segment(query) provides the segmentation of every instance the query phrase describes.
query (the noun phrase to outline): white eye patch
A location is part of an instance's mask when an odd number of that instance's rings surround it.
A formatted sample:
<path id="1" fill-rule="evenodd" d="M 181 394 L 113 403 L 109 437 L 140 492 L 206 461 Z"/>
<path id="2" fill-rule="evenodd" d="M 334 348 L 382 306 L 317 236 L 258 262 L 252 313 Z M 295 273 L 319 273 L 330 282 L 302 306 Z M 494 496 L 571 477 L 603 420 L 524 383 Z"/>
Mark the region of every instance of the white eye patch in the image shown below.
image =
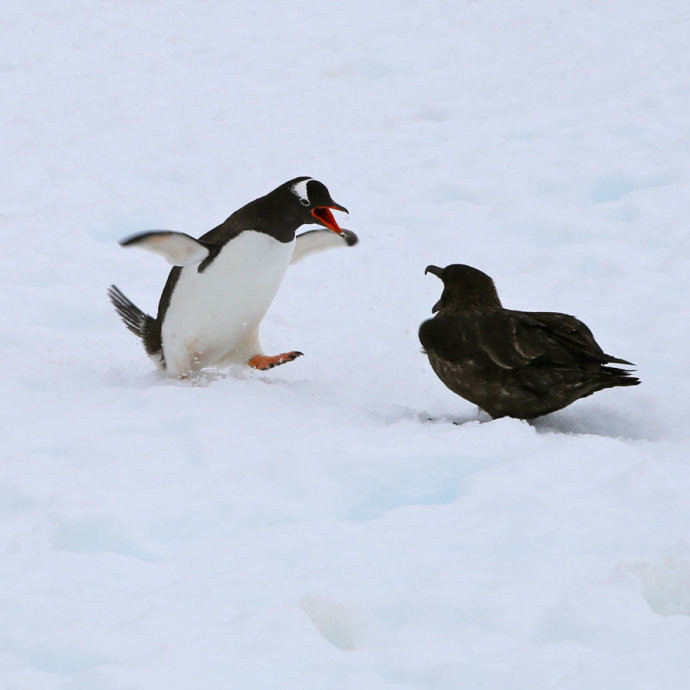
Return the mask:
<path id="1" fill-rule="evenodd" d="M 312 178 L 308 178 L 296 183 L 292 187 L 292 191 L 300 200 L 304 205 L 310 204 L 308 196 L 307 187 L 308 182 L 310 182 Z"/>

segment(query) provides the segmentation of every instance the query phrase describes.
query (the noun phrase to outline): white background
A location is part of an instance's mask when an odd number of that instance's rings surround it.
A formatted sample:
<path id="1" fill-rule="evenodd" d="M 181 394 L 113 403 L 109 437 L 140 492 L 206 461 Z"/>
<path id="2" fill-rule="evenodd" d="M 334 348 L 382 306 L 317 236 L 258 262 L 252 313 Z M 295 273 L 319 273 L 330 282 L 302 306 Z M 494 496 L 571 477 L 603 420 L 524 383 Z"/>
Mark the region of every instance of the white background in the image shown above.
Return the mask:
<path id="1" fill-rule="evenodd" d="M 5 690 L 541 690 L 660 690 L 686 687 L 690 666 L 690 432 L 688 428 L 690 250 L 690 8 L 685 1 L 307 1 L 36 1 L 1 5 L 0 343 L 2 350 L 0 496 L 0 689 Z M 196 385 L 161 378 L 108 303 L 104 290 L 113 281 L 138 305 L 153 314 L 169 267 L 157 256 L 118 247 L 117 240 L 141 229 L 168 228 L 199 236 L 248 201 L 301 174 L 319 178 L 351 213 L 337 219 L 360 236 L 359 246 L 320 255 L 291 268 L 261 330 L 267 353 L 298 349 L 306 356 L 272 371 L 210 375 Z M 420 351 L 416 330 L 440 295 L 440 281 L 422 272 L 430 264 L 469 263 L 490 274 L 509 308 L 564 311 L 585 320 L 606 352 L 636 362 L 641 387 L 603 391 L 535 423 L 489 419 L 440 384 Z"/>

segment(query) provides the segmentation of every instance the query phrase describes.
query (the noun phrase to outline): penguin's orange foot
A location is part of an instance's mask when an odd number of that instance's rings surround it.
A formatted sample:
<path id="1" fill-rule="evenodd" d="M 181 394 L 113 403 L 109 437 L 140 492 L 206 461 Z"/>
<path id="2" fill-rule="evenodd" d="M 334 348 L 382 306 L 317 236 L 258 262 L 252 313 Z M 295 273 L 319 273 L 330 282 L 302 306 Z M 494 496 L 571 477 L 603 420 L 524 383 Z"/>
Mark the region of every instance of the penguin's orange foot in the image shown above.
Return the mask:
<path id="1" fill-rule="evenodd" d="M 302 355 L 304 353 L 297 351 L 292 351 L 290 352 L 274 356 L 258 355 L 253 356 L 247 363 L 250 367 L 261 370 L 267 370 L 274 367 L 291 361 Z"/>

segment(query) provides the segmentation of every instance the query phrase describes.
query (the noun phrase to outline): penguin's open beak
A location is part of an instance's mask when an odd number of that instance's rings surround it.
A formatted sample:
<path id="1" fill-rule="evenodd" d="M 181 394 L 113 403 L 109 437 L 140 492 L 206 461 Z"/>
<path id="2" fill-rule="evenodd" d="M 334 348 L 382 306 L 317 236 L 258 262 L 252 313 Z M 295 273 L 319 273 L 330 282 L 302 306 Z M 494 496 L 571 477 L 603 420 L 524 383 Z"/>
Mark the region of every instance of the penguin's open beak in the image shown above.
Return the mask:
<path id="1" fill-rule="evenodd" d="M 318 206 L 311 210 L 311 213 L 318 223 L 323 225 L 332 231 L 338 234 L 342 234 L 342 230 L 338 225 L 330 209 L 338 210 L 347 213 L 348 213 L 346 208 L 334 202 L 331 206 Z"/>

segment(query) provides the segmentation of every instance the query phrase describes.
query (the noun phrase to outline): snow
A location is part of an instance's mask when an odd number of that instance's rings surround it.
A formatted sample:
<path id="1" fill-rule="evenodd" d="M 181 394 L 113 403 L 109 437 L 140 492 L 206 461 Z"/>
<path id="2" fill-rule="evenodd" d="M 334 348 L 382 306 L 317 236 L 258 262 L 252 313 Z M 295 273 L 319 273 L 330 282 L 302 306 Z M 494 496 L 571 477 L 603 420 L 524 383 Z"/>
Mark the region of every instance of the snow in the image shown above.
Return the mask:
<path id="1" fill-rule="evenodd" d="M 3 56 L 1 228 L 2 458 L 0 465 L 0 687 L 4 690 L 181 690 L 229 687 L 251 690 L 665 689 L 686 687 L 690 667 L 690 481 L 688 424 L 690 251 L 687 208 L 690 195 L 690 7 L 680 0 L 583 2 L 393 0 L 333 2 L 59 2 L 39 0 L 0 6 Z M 166 227 L 198 237 L 243 204 L 294 177 L 309 174 L 351 211 L 342 224 L 358 233 L 361 242 L 292 266 L 262 326 L 262 343 L 269 354 L 298 348 L 306 356 L 269 372 L 212 372 L 196 384 L 163 379 L 115 314 L 104 293 L 112 281 L 146 311 L 154 311 L 168 268 L 157 256 L 120 249 L 116 240 L 147 228 Z M 439 296 L 440 283 L 423 268 L 457 262 L 476 266 L 493 277 L 505 306 L 563 311 L 585 320 L 606 352 L 636 362 L 642 386 L 598 393 L 532 424 L 508 419 L 491 421 L 441 386 L 421 353 L 416 331 Z"/>

